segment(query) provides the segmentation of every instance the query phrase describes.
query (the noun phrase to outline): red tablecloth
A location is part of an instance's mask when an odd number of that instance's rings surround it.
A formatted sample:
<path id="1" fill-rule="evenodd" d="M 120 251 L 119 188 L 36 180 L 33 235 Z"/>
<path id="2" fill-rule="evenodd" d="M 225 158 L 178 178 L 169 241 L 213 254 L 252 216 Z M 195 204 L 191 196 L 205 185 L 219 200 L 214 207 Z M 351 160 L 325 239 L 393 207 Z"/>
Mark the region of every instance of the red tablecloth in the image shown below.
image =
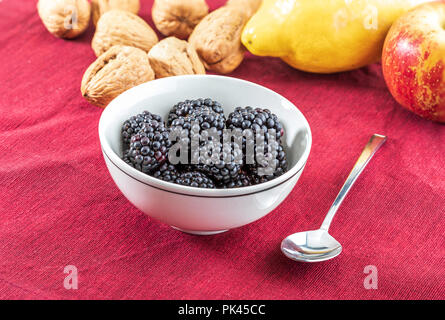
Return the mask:
<path id="1" fill-rule="evenodd" d="M 336 299 L 445 298 L 445 217 L 445 126 L 421 119 L 398 106 L 385 86 L 379 65 L 334 75 L 316 75 L 296 71 L 277 59 L 248 56 L 243 63 L 231 76 L 253 81 L 277 91 L 299 106 L 311 125 L 313 136 L 313 148 L 306 168 L 299 182 L 288 198 L 270 215 L 250 225 L 217 236 L 201 237 L 186 235 L 150 219 L 131 205 L 117 189 L 107 171 L 100 150 L 97 127 L 102 110 L 87 103 L 80 95 L 80 82 L 84 71 L 95 58 L 90 46 L 93 28 L 77 40 L 65 41 L 54 37 L 45 30 L 36 12 L 36 0 L 2 0 L 0 4 L 0 250 L 0 298 L 88 298 L 207 299 Z M 279 250 L 281 239 L 291 233 L 318 227 L 364 145 L 373 133 L 385 134 L 390 138 L 369 165 L 348 196 L 334 221 L 331 232 L 344 246 L 344 252 L 336 259 L 318 264 L 301 264 L 286 259 Z M 79 278 L 77 291 L 64 289 L 64 268 L 67 264 L 77 266 Z M 378 290 L 366 290 L 363 284 L 366 265 L 375 265 L 378 271 Z M 143 1 L 141 16 L 151 23 L 150 12 L 152 1 Z M 209 1 L 213 10 L 224 1 Z"/>

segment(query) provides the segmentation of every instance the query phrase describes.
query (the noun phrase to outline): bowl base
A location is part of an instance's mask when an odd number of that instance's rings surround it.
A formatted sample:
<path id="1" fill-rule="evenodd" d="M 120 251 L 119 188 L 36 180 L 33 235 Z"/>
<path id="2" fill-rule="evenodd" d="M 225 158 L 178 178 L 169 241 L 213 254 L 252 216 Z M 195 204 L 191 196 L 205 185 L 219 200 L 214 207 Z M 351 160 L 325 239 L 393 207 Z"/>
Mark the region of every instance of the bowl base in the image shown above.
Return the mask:
<path id="1" fill-rule="evenodd" d="M 200 231 L 188 230 L 182 229 L 174 226 L 170 226 L 174 229 L 188 234 L 197 235 L 213 235 L 222 233 L 228 231 L 228 230 L 207 231 Z"/>

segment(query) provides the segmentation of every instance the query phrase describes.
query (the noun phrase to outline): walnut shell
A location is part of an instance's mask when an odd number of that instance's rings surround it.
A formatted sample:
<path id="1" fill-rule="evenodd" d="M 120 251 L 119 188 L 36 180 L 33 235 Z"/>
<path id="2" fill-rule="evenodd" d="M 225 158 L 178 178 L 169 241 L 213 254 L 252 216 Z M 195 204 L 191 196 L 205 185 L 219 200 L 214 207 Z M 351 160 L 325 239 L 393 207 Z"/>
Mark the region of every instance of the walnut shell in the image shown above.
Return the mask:
<path id="1" fill-rule="evenodd" d="M 208 13 L 209 8 L 205 0 L 155 0 L 152 10 L 152 18 L 158 30 L 165 36 L 174 36 L 181 39 L 187 39 L 195 27 Z"/>
<path id="2" fill-rule="evenodd" d="M 264 0 L 228 0 L 226 6 L 230 6 L 236 8 L 245 15 L 246 20 L 248 20 L 254 15 L 261 5 L 263 1 Z"/>
<path id="3" fill-rule="evenodd" d="M 37 7 L 38 13 L 43 23 L 49 32 L 56 36 L 56 37 L 70 39 L 74 38 L 83 33 L 87 28 L 89 24 L 91 9 L 89 2 L 86 0 L 60 0 L 56 1 L 52 0 L 38 0 Z"/>
<path id="4" fill-rule="evenodd" d="M 106 12 L 115 9 L 126 11 L 136 14 L 138 14 L 140 7 L 140 0 L 92 0 L 91 3 L 92 15 L 92 19 L 95 26 L 100 17 Z"/>
<path id="5" fill-rule="evenodd" d="M 140 49 L 132 47 L 118 45 L 111 48 L 95 60 L 89 67 L 83 76 L 81 86 L 81 92 L 84 98 L 96 106 L 105 107 L 116 97 L 123 92 L 135 86 L 154 79 L 154 73 L 150 65 L 146 52 Z"/>
<path id="6" fill-rule="evenodd" d="M 171 76 L 195 74 L 205 74 L 205 69 L 194 48 L 186 41 L 174 37 L 170 37 L 161 41 L 150 50 L 148 54 L 150 64 L 154 71 L 157 78 L 161 78 Z"/>
<path id="7" fill-rule="evenodd" d="M 244 57 L 245 49 L 241 42 L 241 33 L 246 22 L 245 15 L 239 10 L 230 6 L 225 6 L 214 11 L 205 17 L 196 27 L 189 38 L 189 42 L 193 45 L 197 52 L 206 69 L 222 73 L 229 73 L 236 69 L 242 61 Z"/>
<path id="8" fill-rule="evenodd" d="M 110 10 L 102 15 L 98 21 L 95 34 L 92 41 L 92 47 L 96 55 L 99 56 L 110 48 L 115 45 L 123 45 L 136 47 L 148 52 L 158 41 L 157 35 L 149 25 L 140 17 L 130 12 L 119 10 Z"/>

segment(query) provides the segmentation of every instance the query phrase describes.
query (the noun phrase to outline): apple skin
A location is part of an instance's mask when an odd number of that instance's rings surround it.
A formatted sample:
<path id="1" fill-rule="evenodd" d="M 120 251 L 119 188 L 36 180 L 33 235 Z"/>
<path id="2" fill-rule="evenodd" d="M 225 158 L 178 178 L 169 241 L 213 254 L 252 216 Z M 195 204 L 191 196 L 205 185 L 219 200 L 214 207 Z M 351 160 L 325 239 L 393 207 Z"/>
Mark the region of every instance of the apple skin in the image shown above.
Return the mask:
<path id="1" fill-rule="evenodd" d="M 390 92 L 399 104 L 418 115 L 427 119 L 445 123 L 445 0 L 423 4 L 416 7 L 400 17 L 392 26 L 385 40 L 382 57 L 382 65 L 384 77 Z"/>

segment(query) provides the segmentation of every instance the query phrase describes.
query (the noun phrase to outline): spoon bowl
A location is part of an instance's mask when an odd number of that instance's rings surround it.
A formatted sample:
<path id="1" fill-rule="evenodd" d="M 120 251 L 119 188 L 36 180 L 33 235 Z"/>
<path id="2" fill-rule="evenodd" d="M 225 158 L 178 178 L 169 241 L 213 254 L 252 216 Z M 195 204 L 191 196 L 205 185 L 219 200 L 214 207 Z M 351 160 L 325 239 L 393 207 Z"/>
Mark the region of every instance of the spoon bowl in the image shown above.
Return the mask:
<path id="1" fill-rule="evenodd" d="M 292 234 L 283 240 L 281 244 L 281 251 L 289 258 L 296 261 L 309 262 L 318 262 L 328 260 L 335 257 L 341 253 L 342 249 L 341 244 L 326 231 L 322 229 L 314 230 Z"/>

